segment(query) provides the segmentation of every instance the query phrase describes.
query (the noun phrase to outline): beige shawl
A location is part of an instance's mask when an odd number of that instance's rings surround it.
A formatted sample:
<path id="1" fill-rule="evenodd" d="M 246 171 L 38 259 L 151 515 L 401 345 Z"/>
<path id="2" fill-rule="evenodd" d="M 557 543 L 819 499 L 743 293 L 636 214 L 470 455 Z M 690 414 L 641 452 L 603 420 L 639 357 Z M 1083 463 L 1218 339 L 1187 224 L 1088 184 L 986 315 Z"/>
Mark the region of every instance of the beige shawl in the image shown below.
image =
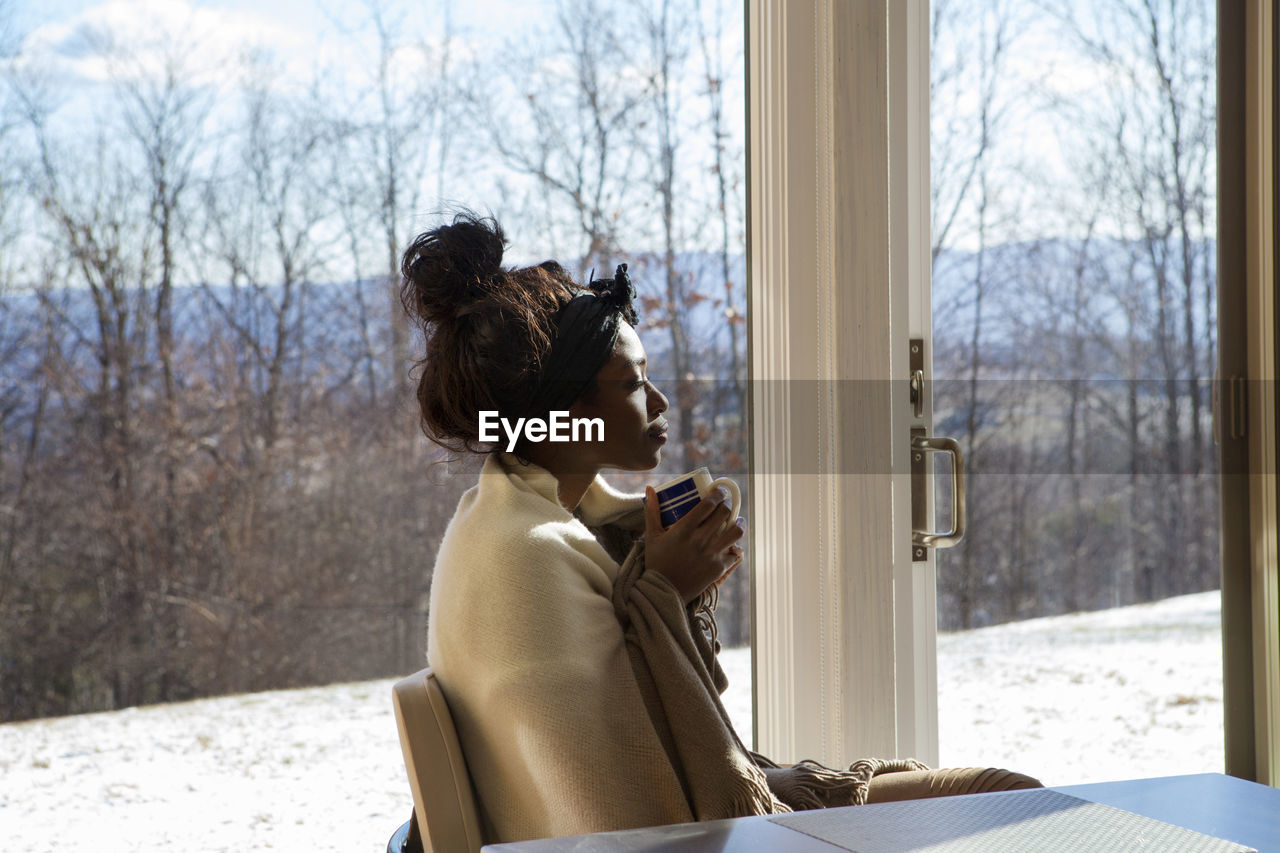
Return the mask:
<path id="1" fill-rule="evenodd" d="M 618 493 L 597 477 L 574 516 L 559 504 L 556 479 L 548 472 L 505 455 L 489 457 L 477 485 L 463 496 L 437 553 L 428 626 L 428 658 L 448 699 L 475 788 L 485 841 L 509 841 L 774 812 L 863 800 L 870 775 L 888 767 L 872 761 L 838 773 L 807 762 L 782 769 L 744 749 L 718 698 L 726 683 L 715 657 L 705 607 L 700 616 L 685 608 L 675 588 L 659 574 L 644 571 L 642 540 L 632 541 L 644 525 L 639 497 Z"/>

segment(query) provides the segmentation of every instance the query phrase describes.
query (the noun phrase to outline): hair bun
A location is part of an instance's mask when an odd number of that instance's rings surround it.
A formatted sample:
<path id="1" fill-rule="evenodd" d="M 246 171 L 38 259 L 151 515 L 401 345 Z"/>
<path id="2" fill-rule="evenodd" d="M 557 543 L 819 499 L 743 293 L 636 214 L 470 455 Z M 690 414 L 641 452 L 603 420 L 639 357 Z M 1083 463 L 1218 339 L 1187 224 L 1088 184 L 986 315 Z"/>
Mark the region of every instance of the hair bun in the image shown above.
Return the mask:
<path id="1" fill-rule="evenodd" d="M 504 232 L 493 218 L 482 218 L 470 213 L 458 213 L 452 223 L 421 233 L 403 255 L 401 270 L 403 278 L 401 296 L 406 311 L 427 323 L 450 321 L 467 313 L 472 304 L 490 293 L 495 278 L 502 272 L 501 264 L 506 243 Z"/>
<path id="2" fill-rule="evenodd" d="M 412 324 L 422 331 L 422 355 L 415 364 L 418 407 L 423 433 L 434 443 L 451 451 L 489 452 L 491 443 L 480 435 L 476 412 L 490 410 L 517 412 L 525 407 L 557 335 L 559 311 L 581 289 L 559 265 L 551 260 L 535 266 L 503 268 L 502 261 L 506 240 L 497 221 L 462 210 L 449 222 L 417 236 L 401 259 L 401 300 Z"/>

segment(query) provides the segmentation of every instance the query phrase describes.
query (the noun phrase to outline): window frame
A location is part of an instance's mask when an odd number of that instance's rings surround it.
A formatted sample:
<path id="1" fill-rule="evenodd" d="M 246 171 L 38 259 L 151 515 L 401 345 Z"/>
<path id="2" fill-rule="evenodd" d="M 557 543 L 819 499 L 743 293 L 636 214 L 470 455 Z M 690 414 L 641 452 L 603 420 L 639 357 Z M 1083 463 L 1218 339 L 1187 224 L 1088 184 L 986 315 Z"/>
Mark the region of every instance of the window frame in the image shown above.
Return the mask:
<path id="1" fill-rule="evenodd" d="M 752 433 L 754 720 L 756 748 L 782 761 L 811 757 L 837 766 L 859 756 L 911 756 L 937 762 L 934 589 L 933 561 L 911 562 L 909 428 L 917 422 L 908 398 L 908 342 L 916 334 L 929 337 L 927 0 L 885 3 L 747 1 L 747 53 L 749 341 Z"/>
<path id="2" fill-rule="evenodd" d="M 898 471 L 907 448 L 895 430 L 906 384 L 902 363 L 887 355 L 909 324 L 922 325 L 903 294 L 911 280 L 929 276 L 916 260 L 921 232 L 928 238 L 928 181 L 922 217 L 910 169 L 928 171 L 928 0 L 865 2 L 746 0 L 748 303 L 753 526 L 752 633 L 756 748 L 789 759 L 809 756 L 836 763 L 855 754 L 906 755 L 937 761 L 937 725 L 933 563 L 910 565 L 901 524 L 907 497 Z M 1280 198 L 1275 187 L 1280 115 L 1276 78 L 1277 0 L 1219 1 L 1219 376 L 1252 378 L 1245 436 L 1221 440 L 1222 590 L 1226 772 L 1244 778 L 1280 786 L 1280 448 L 1275 381 L 1280 374 L 1280 305 L 1274 285 Z M 805 385 L 887 378 L 878 410 L 859 425 L 839 402 L 804 393 Z M 887 460 L 880 473 L 849 474 L 838 461 L 860 427 L 880 434 L 873 449 Z M 858 335 L 836 336 L 803 307 L 814 303 L 838 315 L 856 307 Z M 839 85 L 832 72 L 838 58 L 858 85 Z M 830 271 L 841 270 L 857 287 L 838 287 Z M 861 123 L 845 124 L 862 103 Z M 921 109 L 926 145 L 918 151 Z M 908 152 L 891 162 L 889 150 Z"/>

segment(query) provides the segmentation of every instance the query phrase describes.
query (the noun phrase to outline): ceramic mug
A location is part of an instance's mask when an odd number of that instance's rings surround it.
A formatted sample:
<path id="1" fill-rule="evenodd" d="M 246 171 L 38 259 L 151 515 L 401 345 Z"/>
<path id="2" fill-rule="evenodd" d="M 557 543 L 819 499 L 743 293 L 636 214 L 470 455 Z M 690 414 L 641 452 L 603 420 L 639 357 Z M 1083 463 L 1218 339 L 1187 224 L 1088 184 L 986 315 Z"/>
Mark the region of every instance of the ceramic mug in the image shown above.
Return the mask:
<path id="1" fill-rule="evenodd" d="M 726 477 L 713 479 L 708 469 L 702 467 L 655 487 L 655 491 L 658 497 L 661 522 L 664 528 L 668 528 L 696 506 L 700 500 L 722 484 L 730 493 L 732 504 L 731 519 L 736 518 L 741 506 L 740 490 L 735 481 Z"/>

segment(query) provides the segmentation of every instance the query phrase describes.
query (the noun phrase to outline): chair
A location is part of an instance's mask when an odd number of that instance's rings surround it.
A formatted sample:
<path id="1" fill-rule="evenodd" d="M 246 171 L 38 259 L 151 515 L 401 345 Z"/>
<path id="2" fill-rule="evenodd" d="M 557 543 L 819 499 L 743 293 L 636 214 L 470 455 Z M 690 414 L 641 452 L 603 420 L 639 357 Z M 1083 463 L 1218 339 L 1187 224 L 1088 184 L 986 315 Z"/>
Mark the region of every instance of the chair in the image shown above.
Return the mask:
<path id="1" fill-rule="evenodd" d="M 417 833 L 416 818 L 402 824 L 393 834 L 388 843 L 385 853 L 423 853 L 421 838 Z"/>
<path id="2" fill-rule="evenodd" d="M 482 844 L 474 795 L 470 778 L 447 703 L 432 670 L 428 667 L 396 683 L 393 689 L 393 702 L 405 764 L 414 803 L 414 813 L 426 853 L 478 853 Z M 407 830 L 402 826 L 391 841 L 402 841 Z"/>

